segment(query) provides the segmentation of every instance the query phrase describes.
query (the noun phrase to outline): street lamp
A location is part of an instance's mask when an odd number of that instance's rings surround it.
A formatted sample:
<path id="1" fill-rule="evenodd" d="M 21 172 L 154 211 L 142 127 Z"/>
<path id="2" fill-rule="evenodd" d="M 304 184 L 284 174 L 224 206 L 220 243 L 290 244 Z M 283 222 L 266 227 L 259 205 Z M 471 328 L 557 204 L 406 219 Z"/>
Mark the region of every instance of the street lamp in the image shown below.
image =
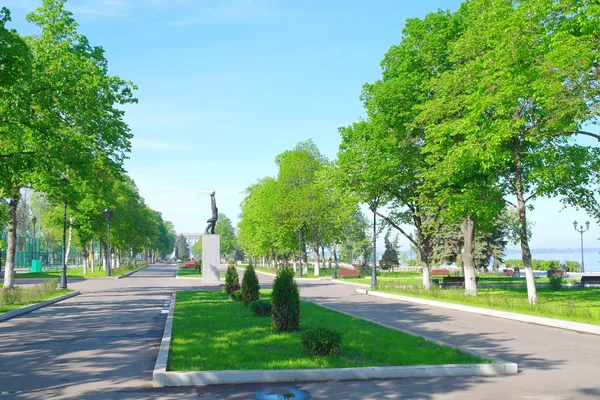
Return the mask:
<path id="1" fill-rule="evenodd" d="M 32 261 L 35 260 L 35 248 L 36 230 L 36 225 L 37 219 L 35 216 L 32 218 L 33 228 L 33 238 L 32 257 Z"/>
<path id="2" fill-rule="evenodd" d="M 67 209 L 67 201 L 64 201 L 64 206 L 63 229 L 63 241 L 62 246 L 63 266 L 60 281 L 60 289 L 67 289 L 67 272 L 66 274 L 67 266 L 67 259 L 68 255 L 66 253 L 66 231 Z"/>
<path id="3" fill-rule="evenodd" d="M 589 230 L 590 222 L 586 220 L 585 226 L 586 224 L 586 228 L 584 229 L 583 225 L 578 228 L 578 222 L 574 220 L 573 225 L 575 230 L 580 233 L 581 237 L 581 272 L 585 272 L 584 264 L 583 245 L 583 233 Z"/>
<path id="4" fill-rule="evenodd" d="M 113 212 L 110 208 L 106 208 L 104 212 L 107 222 L 107 240 L 106 263 L 106 274 L 107 276 L 111 276 L 111 266 L 110 264 L 111 258 L 110 233 L 111 222 L 113 214 Z"/>

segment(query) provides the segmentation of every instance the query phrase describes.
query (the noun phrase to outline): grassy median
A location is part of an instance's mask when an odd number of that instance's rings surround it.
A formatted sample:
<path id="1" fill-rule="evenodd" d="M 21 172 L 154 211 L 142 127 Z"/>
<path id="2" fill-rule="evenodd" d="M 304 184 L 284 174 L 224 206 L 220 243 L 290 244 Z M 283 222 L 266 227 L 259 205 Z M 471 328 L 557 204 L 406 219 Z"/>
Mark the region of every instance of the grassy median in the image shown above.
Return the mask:
<path id="1" fill-rule="evenodd" d="M 382 281 L 378 283 L 378 291 L 460 304 L 545 317 L 592 324 L 600 325 L 600 288 L 581 288 L 554 290 L 547 288 L 537 288 L 538 303 L 534 305 L 529 305 L 526 288 L 479 288 L 477 296 L 466 296 L 463 289 L 442 289 L 434 287 L 428 291 L 419 286 L 409 287 L 400 287 L 397 282 L 393 284 Z"/>
<path id="2" fill-rule="evenodd" d="M 478 363 L 488 362 L 454 348 L 441 345 L 397 331 L 385 328 L 373 323 L 339 313 L 305 302 L 301 304 L 300 324 L 302 329 L 313 327 L 325 327 L 337 329 L 344 334 L 342 345 L 337 356 L 317 356 L 304 354 L 300 340 L 300 333 L 271 333 L 271 317 L 254 317 L 251 311 L 240 303 L 231 301 L 224 293 L 215 291 L 184 292 L 180 291 L 177 296 L 168 370 L 176 371 L 279 369 L 337 368 L 376 366 L 393 366 Z M 261 298 L 268 299 L 269 293 L 261 292 Z"/>
<path id="3" fill-rule="evenodd" d="M 25 288 L 17 287 L 13 289 L 0 288 L 0 313 L 2 313 L 54 298 L 68 293 L 73 292 L 73 290 L 67 289 L 57 289 L 58 285 L 56 281 L 48 281 L 36 286 Z"/>
<path id="4" fill-rule="evenodd" d="M 98 278 L 107 277 L 105 270 L 97 270 L 93 273 L 91 267 L 88 267 L 88 273 L 84 275 L 84 271 L 83 267 L 72 267 L 67 269 L 67 277 L 82 278 Z M 15 274 L 15 279 L 44 278 L 60 278 L 62 273 L 62 269 L 49 270 L 51 271 L 21 273 Z M 129 272 L 143 268 L 146 264 L 139 263 L 137 266 L 129 265 L 123 265 L 119 268 L 114 268 L 110 271 L 112 277 L 120 276 Z"/>

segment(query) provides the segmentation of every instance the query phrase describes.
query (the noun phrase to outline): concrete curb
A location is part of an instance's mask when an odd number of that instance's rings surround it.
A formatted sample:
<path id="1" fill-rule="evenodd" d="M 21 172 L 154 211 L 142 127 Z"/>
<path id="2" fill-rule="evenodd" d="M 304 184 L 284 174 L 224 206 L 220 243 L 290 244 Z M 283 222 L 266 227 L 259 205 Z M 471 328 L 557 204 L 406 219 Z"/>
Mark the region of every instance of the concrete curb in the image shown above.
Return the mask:
<path id="1" fill-rule="evenodd" d="M 332 279 L 332 282 L 337 283 L 362 287 L 370 287 L 370 285 L 368 284 L 364 284 L 352 282 L 350 282 L 338 279 Z"/>
<path id="2" fill-rule="evenodd" d="M 501 362 L 490 364 L 468 364 L 462 365 L 456 364 L 425 366 L 400 366 L 378 367 L 348 368 L 306 369 L 270 370 L 245 370 L 166 372 L 172 333 L 173 318 L 175 305 L 175 292 L 171 302 L 163 336 L 153 374 L 153 385 L 159 387 L 220 385 L 225 384 L 296 382 L 311 382 L 337 380 L 358 380 L 429 377 L 468 376 L 491 376 L 516 374 L 518 370 L 516 363 Z M 490 358 L 484 355 L 465 350 L 482 358 Z M 397 330 L 399 329 L 385 325 L 380 325 Z"/>
<path id="3" fill-rule="evenodd" d="M 413 303 L 433 306 L 483 315 L 536 324 L 556 328 L 592 334 L 596 335 L 600 335 L 600 326 L 549 318 L 510 312 L 463 305 L 419 298 L 385 293 L 361 289 L 356 289 L 357 293 L 379 297 L 393 299 Z"/>
<path id="4" fill-rule="evenodd" d="M 81 293 L 79 291 L 75 291 L 58 297 L 27 306 L 0 314 L 0 322 L 2 322 L 13 318 L 36 310 L 44 307 L 61 301 L 78 295 Z"/>
<path id="5" fill-rule="evenodd" d="M 116 279 L 122 279 L 128 277 L 133 274 L 142 270 L 148 267 L 149 265 L 148 263 L 147 265 L 138 269 L 136 269 L 127 273 L 116 277 Z"/>

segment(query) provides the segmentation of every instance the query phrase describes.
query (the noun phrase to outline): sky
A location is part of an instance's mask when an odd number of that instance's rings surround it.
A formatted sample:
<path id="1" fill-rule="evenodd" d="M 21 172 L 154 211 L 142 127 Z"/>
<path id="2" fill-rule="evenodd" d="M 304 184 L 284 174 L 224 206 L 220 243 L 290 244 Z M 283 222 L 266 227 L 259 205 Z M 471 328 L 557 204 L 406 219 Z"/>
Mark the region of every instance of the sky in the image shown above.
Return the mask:
<path id="1" fill-rule="evenodd" d="M 202 232 L 211 216 L 210 201 L 204 194 L 210 189 L 215 189 L 218 209 L 237 222 L 244 189 L 267 175 L 274 176 L 277 171 L 274 160 L 277 155 L 310 137 L 328 158 L 334 159 L 340 142 L 337 128 L 356 122 L 364 113 L 359 97 L 363 84 L 377 80 L 381 76 L 380 62 L 389 47 L 399 42 L 406 18 L 420 18 L 437 9 L 458 9 L 459 0 L 423 0 L 418 2 L 398 0 L 303 0 L 69 0 L 66 5 L 92 44 L 105 48 L 110 73 L 134 82 L 139 88 L 135 93 L 140 103 L 126 107 L 126 119 L 134 135 L 131 154 L 125 165 L 148 205 L 173 222 L 178 232 Z M 540 199 L 528 216 L 534 223 L 531 248 L 580 248 L 580 234 L 574 231 L 572 221 L 585 222 L 589 217 L 582 210 L 564 209 L 557 200 Z M 36 27 L 25 23 L 25 15 L 41 5 L 42 0 L 0 0 L 0 5 L 11 9 L 13 22 L 9 25 L 23 35 L 36 34 Z M 590 230 L 584 234 L 584 247 L 600 247 L 598 224 L 591 218 Z M 408 241 L 401 239 L 402 250 L 408 249 Z"/>

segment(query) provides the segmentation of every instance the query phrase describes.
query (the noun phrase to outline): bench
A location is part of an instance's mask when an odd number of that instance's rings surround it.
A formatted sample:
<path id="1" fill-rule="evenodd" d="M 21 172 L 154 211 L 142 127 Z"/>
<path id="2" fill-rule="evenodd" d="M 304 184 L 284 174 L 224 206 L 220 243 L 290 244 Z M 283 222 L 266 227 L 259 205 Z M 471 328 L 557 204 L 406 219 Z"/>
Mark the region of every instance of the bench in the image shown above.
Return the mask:
<path id="1" fill-rule="evenodd" d="M 595 284 L 600 285 L 600 276 L 589 276 L 586 275 L 582 276 L 579 285 L 584 288 L 586 283 L 592 284 Z"/>
<path id="2" fill-rule="evenodd" d="M 503 274 L 506 276 L 515 276 L 515 271 L 512 269 L 504 269 Z"/>
<path id="3" fill-rule="evenodd" d="M 336 271 L 337 278 L 338 277 L 353 277 L 360 278 L 360 271 L 356 270 L 342 269 L 340 269 Z"/>
<path id="4" fill-rule="evenodd" d="M 195 262 L 185 262 L 183 266 L 186 267 L 194 267 L 196 266 Z"/>
<path id="5" fill-rule="evenodd" d="M 450 276 L 450 271 L 446 269 L 440 269 L 436 270 L 432 270 L 430 274 L 431 277 L 436 276 L 446 276 L 446 277 Z"/>
<path id="6" fill-rule="evenodd" d="M 466 278 L 458 276 L 460 277 L 444 277 L 443 280 L 442 286 L 445 290 L 446 289 L 450 286 L 455 286 L 463 288 L 465 287 L 465 279 Z M 478 284 L 478 277 L 475 277 L 476 280 L 476 284 Z"/>
<path id="7" fill-rule="evenodd" d="M 563 271 L 561 270 L 552 270 L 550 271 L 549 272 L 549 276 L 558 277 L 563 277 Z"/>

